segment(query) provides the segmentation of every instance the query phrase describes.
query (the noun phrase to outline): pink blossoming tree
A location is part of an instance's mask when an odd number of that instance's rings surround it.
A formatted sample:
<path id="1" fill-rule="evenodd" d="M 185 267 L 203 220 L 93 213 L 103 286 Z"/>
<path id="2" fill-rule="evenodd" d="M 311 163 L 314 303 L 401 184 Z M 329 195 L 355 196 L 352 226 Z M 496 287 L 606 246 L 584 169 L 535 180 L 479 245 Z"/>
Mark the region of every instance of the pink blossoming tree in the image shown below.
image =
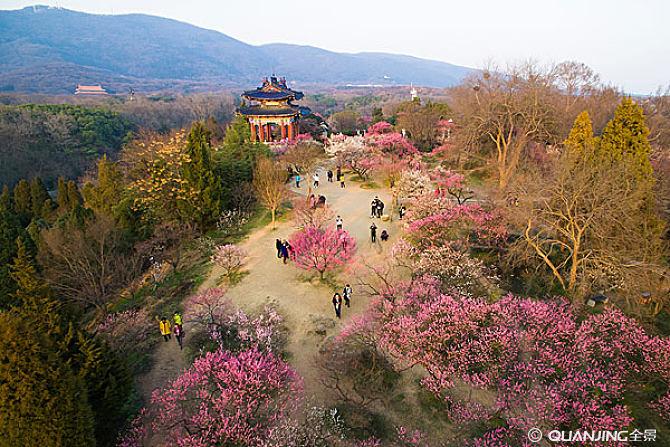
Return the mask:
<path id="1" fill-rule="evenodd" d="M 351 237 L 347 231 L 329 228 L 307 227 L 291 235 L 290 243 L 293 249 L 294 260 L 297 266 L 302 269 L 315 271 L 319 273 L 322 280 L 326 271 L 331 270 L 344 264 L 352 258 L 354 254 L 356 246 L 355 240 Z"/>
<path id="2" fill-rule="evenodd" d="M 165 389 L 155 391 L 152 398 L 152 405 L 155 411 L 153 429 L 167 434 L 180 447 L 207 447 L 215 445 L 228 445 L 261 446 L 275 425 L 289 414 L 297 404 L 296 396 L 300 395 L 302 388 L 301 380 L 293 369 L 273 354 L 252 349 L 235 354 L 221 350 L 208 353 L 194 362 L 192 366 Z"/>

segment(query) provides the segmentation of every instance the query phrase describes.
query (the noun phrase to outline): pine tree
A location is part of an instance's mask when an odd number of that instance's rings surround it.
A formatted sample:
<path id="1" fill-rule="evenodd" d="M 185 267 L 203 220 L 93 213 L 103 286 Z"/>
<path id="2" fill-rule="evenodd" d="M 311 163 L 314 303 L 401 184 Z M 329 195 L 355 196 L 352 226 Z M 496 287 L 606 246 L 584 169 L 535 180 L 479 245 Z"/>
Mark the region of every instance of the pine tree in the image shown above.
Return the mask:
<path id="1" fill-rule="evenodd" d="M 59 214 L 63 214 L 69 211 L 70 209 L 68 201 L 67 186 L 67 182 L 63 177 L 59 177 L 57 183 L 57 198 L 56 200 Z"/>
<path id="2" fill-rule="evenodd" d="M 568 137 L 564 142 L 564 146 L 568 152 L 576 157 L 581 157 L 588 153 L 593 153 L 595 143 L 596 141 L 593 132 L 592 122 L 587 111 L 583 111 L 576 118 L 572 128 Z"/>
<path id="3" fill-rule="evenodd" d="M 31 195 L 30 184 L 25 179 L 21 179 L 16 185 L 13 192 L 14 200 L 14 211 L 19 218 L 22 224 L 25 226 L 29 223 L 32 218 L 31 203 Z"/>
<path id="4" fill-rule="evenodd" d="M 17 239 L 25 233 L 17 216 L 10 210 L 0 206 L 0 310 L 5 309 L 16 303 L 14 299 L 14 294 L 16 290 L 16 283 L 10 273 L 10 267 L 13 260 L 17 254 Z"/>
<path id="5" fill-rule="evenodd" d="M 233 152 L 239 152 L 241 147 L 248 143 L 251 139 L 251 133 L 249 124 L 243 116 L 237 116 L 228 126 L 226 130 L 222 145 L 224 151 Z"/>
<path id="6" fill-rule="evenodd" d="M 221 209 L 221 185 L 215 175 L 211 158 L 210 134 L 201 122 L 194 124 L 188 137 L 186 152 L 189 159 L 183 168 L 183 177 L 195 193 L 195 199 L 181 205 L 187 216 L 192 216 L 201 228 L 205 228 L 212 224 L 219 216 Z"/>
<path id="7" fill-rule="evenodd" d="M 50 197 L 46 188 L 40 177 L 35 177 L 30 181 L 31 210 L 32 218 L 37 219 L 47 217 L 51 210 L 49 204 L 45 204 Z"/>
<path id="8" fill-rule="evenodd" d="M 639 186 L 651 189 L 653 185 L 653 170 L 650 160 L 651 146 L 648 140 L 649 130 L 646 125 L 643 109 L 630 98 L 624 98 L 616 109 L 613 119 L 609 121 L 604 129 L 600 139 L 597 157 L 602 163 L 610 163 L 622 160 L 629 168 L 632 178 L 638 182 Z"/>
<path id="9" fill-rule="evenodd" d="M 105 155 L 98 160 L 97 167 L 97 178 L 94 184 L 90 182 L 85 185 L 82 191 L 86 206 L 98 212 L 104 213 L 111 216 L 115 214 L 114 209 L 122 198 L 124 190 L 123 183 L 123 175 L 115 162 L 111 161 Z"/>
<path id="10" fill-rule="evenodd" d="M 3 185 L 2 193 L 0 195 L 0 208 L 4 209 L 5 210 L 11 210 L 12 206 L 12 200 L 11 193 L 7 184 Z"/>
<path id="11" fill-rule="evenodd" d="M 0 447 L 29 446 L 95 446 L 92 411 L 87 401 L 87 393 L 83 379 L 77 376 L 68 363 L 61 358 L 53 336 L 32 324 L 40 315 L 29 315 L 30 311 L 14 309 L 0 314 L 0 409 Z"/>

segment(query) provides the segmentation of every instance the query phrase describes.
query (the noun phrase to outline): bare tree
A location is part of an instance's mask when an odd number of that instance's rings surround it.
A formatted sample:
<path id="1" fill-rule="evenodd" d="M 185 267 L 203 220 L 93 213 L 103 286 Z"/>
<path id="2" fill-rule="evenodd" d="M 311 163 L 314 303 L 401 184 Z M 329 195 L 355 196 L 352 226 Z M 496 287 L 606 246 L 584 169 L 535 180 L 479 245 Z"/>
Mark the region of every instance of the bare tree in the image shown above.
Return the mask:
<path id="1" fill-rule="evenodd" d="M 86 307 L 92 306 L 104 312 L 109 301 L 118 291 L 136 277 L 140 269 L 140 258 L 127 245 L 121 232 L 115 226 L 113 219 L 101 214 L 81 228 L 72 223 L 62 228 L 56 227 L 41 232 L 43 242 L 40 246 L 40 260 L 47 280 L 53 288 L 63 296 Z"/>
<path id="2" fill-rule="evenodd" d="M 276 212 L 286 197 L 288 192 L 285 185 L 286 173 L 279 164 L 268 158 L 262 158 L 257 161 L 254 171 L 253 184 L 260 201 L 271 211 L 272 221 L 272 228 L 276 229 Z"/>

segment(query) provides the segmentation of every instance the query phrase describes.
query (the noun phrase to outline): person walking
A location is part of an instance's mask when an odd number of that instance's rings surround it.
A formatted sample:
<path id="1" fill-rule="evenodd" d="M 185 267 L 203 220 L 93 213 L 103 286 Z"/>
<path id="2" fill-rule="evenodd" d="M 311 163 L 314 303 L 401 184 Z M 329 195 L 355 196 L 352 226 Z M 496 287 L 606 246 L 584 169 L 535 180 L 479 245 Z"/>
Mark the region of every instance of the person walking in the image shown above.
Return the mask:
<path id="1" fill-rule="evenodd" d="M 342 178 L 343 178 L 340 166 L 337 166 L 336 173 L 336 177 L 339 182 Z"/>
<path id="2" fill-rule="evenodd" d="M 382 217 L 384 208 L 384 203 L 380 200 L 378 200 L 377 203 L 377 217 L 380 218 Z"/>
<path id="3" fill-rule="evenodd" d="M 295 182 L 296 188 L 300 188 L 300 184 L 301 178 L 300 174 L 296 174 L 295 178 Z"/>
<path id="4" fill-rule="evenodd" d="M 337 291 L 332 298 L 332 302 L 334 306 L 336 316 L 338 319 L 341 318 L 342 303 L 343 301 L 342 297 Z"/>
<path id="5" fill-rule="evenodd" d="M 183 326 L 183 318 L 181 314 L 178 311 L 174 313 L 173 318 L 174 323 L 175 327 L 179 326 L 181 329 Z"/>
<path id="6" fill-rule="evenodd" d="M 406 209 L 404 205 L 401 205 L 399 208 L 398 213 L 399 211 L 399 219 L 402 220 L 406 212 Z"/>
<path id="7" fill-rule="evenodd" d="M 180 348 L 180 350 L 183 350 L 183 340 L 184 332 L 182 326 L 180 325 L 175 324 L 174 328 L 174 332 L 176 340 Z"/>
<path id="8" fill-rule="evenodd" d="M 319 182 L 320 178 L 318 174 L 319 173 L 314 173 L 313 178 L 313 184 L 314 188 L 318 188 L 319 186 Z"/>
<path id="9" fill-rule="evenodd" d="M 339 232 L 340 231 L 343 229 L 343 220 L 339 214 L 336 219 L 336 228 Z"/>
<path id="10" fill-rule="evenodd" d="M 276 239 L 276 246 L 277 254 L 277 258 L 281 258 L 282 256 L 282 242 L 280 239 Z"/>
<path id="11" fill-rule="evenodd" d="M 328 182 L 333 182 L 333 172 L 332 170 L 328 170 L 327 173 L 327 178 Z"/>
<path id="12" fill-rule="evenodd" d="M 289 255 L 289 245 L 287 241 L 285 241 L 282 243 L 281 250 L 281 255 L 283 259 L 283 263 L 286 264 L 287 264 L 288 259 Z"/>
<path id="13" fill-rule="evenodd" d="M 345 180 L 344 176 L 341 176 L 340 181 L 340 187 L 342 188 L 346 188 L 345 181 Z"/>
<path id="14" fill-rule="evenodd" d="M 372 218 L 377 217 L 377 203 L 379 200 L 377 196 L 375 196 L 371 203 L 371 216 Z"/>
<path id="15" fill-rule="evenodd" d="M 371 242 L 375 243 L 376 241 L 376 233 L 377 227 L 374 221 L 370 227 Z"/>
<path id="16" fill-rule="evenodd" d="M 160 330 L 161 334 L 164 338 L 165 343 L 166 342 L 171 339 L 171 325 L 170 321 L 166 318 L 162 317 L 159 323 Z"/>
<path id="17" fill-rule="evenodd" d="M 346 284 L 343 290 L 343 296 L 346 307 L 350 307 L 350 302 L 352 294 L 352 289 L 350 285 L 351 284 Z"/>

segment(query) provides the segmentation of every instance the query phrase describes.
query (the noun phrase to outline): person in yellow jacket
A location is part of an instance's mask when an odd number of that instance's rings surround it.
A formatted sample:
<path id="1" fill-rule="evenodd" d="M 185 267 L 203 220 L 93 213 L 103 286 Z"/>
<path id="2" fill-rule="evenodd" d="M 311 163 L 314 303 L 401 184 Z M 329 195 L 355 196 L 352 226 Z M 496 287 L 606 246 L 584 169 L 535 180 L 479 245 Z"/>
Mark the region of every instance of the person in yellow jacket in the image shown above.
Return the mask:
<path id="1" fill-rule="evenodd" d="M 162 317 L 159 323 L 161 334 L 163 335 L 164 339 L 166 342 L 171 339 L 171 325 L 170 321 L 166 318 Z"/>
<path id="2" fill-rule="evenodd" d="M 183 320 L 182 316 L 179 312 L 175 312 L 173 316 L 173 320 L 175 325 L 177 325 L 181 327 L 183 324 Z"/>

